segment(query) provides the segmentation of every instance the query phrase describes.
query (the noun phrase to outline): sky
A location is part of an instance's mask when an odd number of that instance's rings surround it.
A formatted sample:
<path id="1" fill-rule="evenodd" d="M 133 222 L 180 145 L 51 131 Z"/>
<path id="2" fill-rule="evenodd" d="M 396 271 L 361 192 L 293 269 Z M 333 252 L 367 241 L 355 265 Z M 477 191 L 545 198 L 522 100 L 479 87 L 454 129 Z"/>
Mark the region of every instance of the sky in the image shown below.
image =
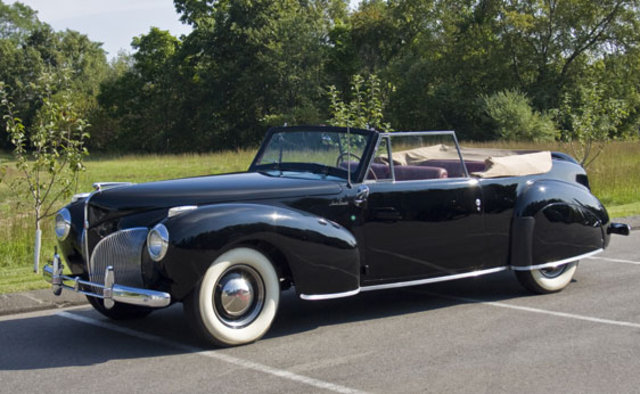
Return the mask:
<path id="1" fill-rule="evenodd" d="M 24 4 L 37 11 L 39 20 L 52 26 L 54 30 L 59 31 L 68 29 L 77 31 L 88 36 L 91 41 L 103 43 L 102 47 L 107 53 L 107 59 L 114 59 L 119 51 L 134 52 L 130 45 L 133 37 L 148 33 L 151 27 L 157 27 L 163 30 L 169 30 L 171 34 L 177 37 L 187 34 L 191 31 L 191 27 L 180 22 L 172 0 L 19 0 Z M 361 0 L 350 0 L 350 8 L 355 9 Z M 12 3 L 15 1 L 5 1 L 5 3 Z"/>
<path id="2" fill-rule="evenodd" d="M 102 47 L 107 53 L 108 60 L 115 58 L 120 50 L 133 52 L 130 45 L 133 37 L 148 33 L 152 26 L 165 30 L 169 30 L 173 36 L 178 37 L 191 31 L 190 26 L 182 24 L 174 7 L 172 0 L 40 0 L 19 0 L 24 4 L 37 11 L 39 20 L 48 24 L 56 31 L 71 29 L 87 35 L 90 40 L 103 43 Z"/>

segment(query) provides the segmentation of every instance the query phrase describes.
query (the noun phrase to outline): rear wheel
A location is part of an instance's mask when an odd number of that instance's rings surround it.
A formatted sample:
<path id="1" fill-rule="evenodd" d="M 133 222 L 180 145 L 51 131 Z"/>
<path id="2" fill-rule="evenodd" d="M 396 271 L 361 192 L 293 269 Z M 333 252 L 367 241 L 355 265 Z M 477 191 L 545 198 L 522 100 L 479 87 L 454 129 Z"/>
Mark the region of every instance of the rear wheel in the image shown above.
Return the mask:
<path id="1" fill-rule="evenodd" d="M 577 268 L 578 261 L 574 261 L 557 267 L 533 270 L 529 271 L 515 271 L 516 277 L 525 288 L 535 293 L 542 294 L 557 292 L 565 288 L 571 281 Z"/>
<path id="2" fill-rule="evenodd" d="M 268 331 L 275 317 L 279 301 L 280 287 L 277 274 L 269 259 L 255 249 L 240 247 L 226 252 L 213 262 L 196 288 L 184 301 L 184 310 L 192 326 L 203 339 L 220 346 L 240 345 L 256 341 Z"/>
<path id="3" fill-rule="evenodd" d="M 87 296 L 88 301 L 93 307 L 95 309 L 102 314 L 107 317 L 114 320 L 127 320 L 141 318 L 146 316 L 154 310 L 150 308 L 116 302 L 112 308 L 108 309 L 104 306 L 103 300 L 95 297 Z"/>

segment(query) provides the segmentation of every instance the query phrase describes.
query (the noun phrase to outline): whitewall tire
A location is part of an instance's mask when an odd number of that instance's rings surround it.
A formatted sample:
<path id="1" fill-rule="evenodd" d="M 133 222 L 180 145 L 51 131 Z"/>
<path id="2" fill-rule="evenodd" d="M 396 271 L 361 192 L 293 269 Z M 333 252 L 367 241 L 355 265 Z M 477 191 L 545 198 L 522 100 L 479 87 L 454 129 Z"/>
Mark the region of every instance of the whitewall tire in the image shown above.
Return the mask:
<path id="1" fill-rule="evenodd" d="M 566 287 L 571 281 L 574 275 L 578 265 L 578 261 L 574 261 L 554 268 L 532 270 L 530 271 L 516 271 L 516 276 L 522 285 L 530 291 L 540 294 L 546 294 L 560 291 Z"/>
<path id="2" fill-rule="evenodd" d="M 256 341 L 268 331 L 275 317 L 279 303 L 280 287 L 277 273 L 268 258 L 257 250 L 245 247 L 240 247 L 228 251 L 217 258 L 210 266 L 192 294 L 184 302 L 184 308 L 193 326 L 204 339 L 221 346 L 240 345 Z"/>

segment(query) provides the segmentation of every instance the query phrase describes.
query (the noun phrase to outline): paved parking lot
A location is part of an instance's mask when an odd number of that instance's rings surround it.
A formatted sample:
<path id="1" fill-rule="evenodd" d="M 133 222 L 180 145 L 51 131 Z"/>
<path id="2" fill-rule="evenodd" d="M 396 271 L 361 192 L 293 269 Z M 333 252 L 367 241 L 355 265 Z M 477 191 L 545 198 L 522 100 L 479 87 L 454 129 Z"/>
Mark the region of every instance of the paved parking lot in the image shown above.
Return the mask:
<path id="1" fill-rule="evenodd" d="M 229 349 L 207 349 L 193 340 L 183 320 L 181 305 L 158 311 L 143 320 L 123 323 L 109 321 L 86 306 L 0 317 L 0 392 L 250 392 L 562 392 L 640 392 L 640 231 L 634 231 L 630 237 L 615 237 L 606 253 L 581 262 L 573 283 L 561 293 L 536 297 L 523 290 L 510 272 L 480 278 L 405 289 L 368 293 L 346 299 L 317 302 L 300 301 L 291 291 L 284 295 L 278 318 L 267 336 L 255 344 Z"/>

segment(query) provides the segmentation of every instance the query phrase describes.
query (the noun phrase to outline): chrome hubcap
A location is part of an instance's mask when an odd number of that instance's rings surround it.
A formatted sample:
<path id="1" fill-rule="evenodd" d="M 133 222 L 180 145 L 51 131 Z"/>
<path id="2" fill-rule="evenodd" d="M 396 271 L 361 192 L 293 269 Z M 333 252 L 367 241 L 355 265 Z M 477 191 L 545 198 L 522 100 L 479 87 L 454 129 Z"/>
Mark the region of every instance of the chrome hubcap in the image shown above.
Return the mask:
<path id="1" fill-rule="evenodd" d="M 250 308 L 254 297 L 252 285 L 239 273 L 233 272 L 222 279 L 226 282 L 222 282 L 221 297 L 221 305 L 226 313 L 232 316 L 240 316 Z"/>
<path id="2" fill-rule="evenodd" d="M 567 264 L 565 264 L 560 266 L 551 268 L 541 269 L 540 271 L 543 276 L 547 278 L 552 279 L 560 276 L 566 270 L 567 266 Z"/>
<path id="3" fill-rule="evenodd" d="M 229 268 L 222 274 L 215 287 L 215 292 L 213 295 L 213 304 L 215 312 L 221 322 L 232 328 L 241 328 L 247 326 L 257 318 L 264 304 L 265 290 L 264 284 L 261 277 L 257 271 L 249 266 L 245 265 L 237 265 Z"/>

